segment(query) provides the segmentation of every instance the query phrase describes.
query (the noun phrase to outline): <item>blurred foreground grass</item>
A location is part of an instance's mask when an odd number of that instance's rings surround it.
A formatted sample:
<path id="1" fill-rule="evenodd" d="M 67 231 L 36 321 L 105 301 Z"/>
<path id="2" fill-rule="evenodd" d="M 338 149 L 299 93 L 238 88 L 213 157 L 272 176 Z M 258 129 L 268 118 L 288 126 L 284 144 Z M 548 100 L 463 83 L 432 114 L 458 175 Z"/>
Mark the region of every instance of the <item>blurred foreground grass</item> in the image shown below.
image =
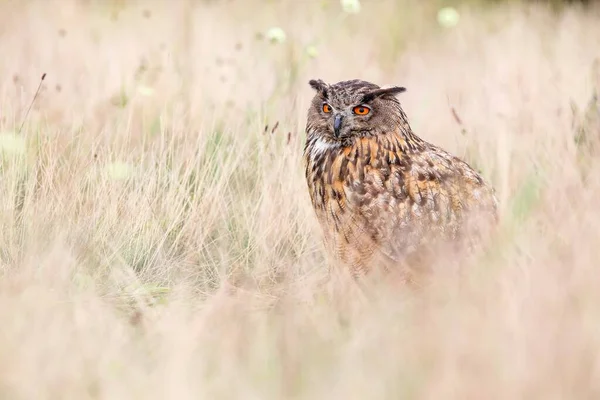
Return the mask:
<path id="1" fill-rule="evenodd" d="M 344 9 L 339 1 L 124 2 L 5 2 L 0 4 L 0 214 L 0 397 L 13 399 L 72 398 L 308 398 L 594 398 L 600 393 L 600 283 L 597 272 L 600 233 L 598 147 L 600 131 L 599 10 L 570 5 L 558 11 L 541 4 L 362 0 L 359 11 Z M 485 257 L 468 262 L 460 279 L 451 272 L 456 261 L 450 255 L 429 286 L 415 293 L 382 283 L 370 287 L 368 300 L 343 283 L 328 279 L 328 264 L 306 191 L 301 160 L 311 77 L 332 81 L 355 78 L 407 86 L 401 100 L 416 133 L 475 164 L 495 185 L 501 202 L 502 233 Z M 17 132 L 43 72 L 48 74 L 22 132 Z"/>

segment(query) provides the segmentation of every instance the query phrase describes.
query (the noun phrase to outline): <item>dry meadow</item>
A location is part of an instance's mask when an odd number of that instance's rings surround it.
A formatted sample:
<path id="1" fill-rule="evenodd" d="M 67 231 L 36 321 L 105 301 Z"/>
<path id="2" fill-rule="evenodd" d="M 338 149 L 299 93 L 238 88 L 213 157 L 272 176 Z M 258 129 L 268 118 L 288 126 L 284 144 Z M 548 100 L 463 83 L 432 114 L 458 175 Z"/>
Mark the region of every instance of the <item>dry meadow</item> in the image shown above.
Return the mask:
<path id="1" fill-rule="evenodd" d="M 364 0 L 358 13 L 345 12 L 337 0 L 127 1 L 0 1 L 0 399 L 584 399 L 600 397 L 600 9 L 572 6 L 562 9 L 508 2 L 463 2 L 456 7 L 461 18 L 454 27 L 440 26 L 435 16 L 443 2 L 419 0 Z M 374 281 L 366 292 L 359 292 L 333 277 L 306 189 L 302 160 L 306 110 L 313 94 L 307 82 L 314 77 L 330 82 L 356 78 L 407 87 L 400 99 L 416 134 L 466 159 L 496 186 L 502 222 L 491 248 L 466 264 L 460 277 L 443 269 L 418 291 Z M 29 108 L 43 73 L 47 74 L 29 114 Z"/>

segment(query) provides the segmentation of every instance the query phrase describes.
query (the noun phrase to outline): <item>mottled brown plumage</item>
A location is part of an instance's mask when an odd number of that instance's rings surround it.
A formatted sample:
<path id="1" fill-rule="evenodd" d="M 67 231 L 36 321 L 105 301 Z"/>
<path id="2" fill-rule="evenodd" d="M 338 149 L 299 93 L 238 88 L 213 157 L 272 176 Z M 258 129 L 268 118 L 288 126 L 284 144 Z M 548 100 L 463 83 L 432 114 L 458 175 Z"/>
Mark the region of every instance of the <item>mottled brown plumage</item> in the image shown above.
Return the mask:
<path id="1" fill-rule="evenodd" d="M 306 129 L 307 137 L 304 154 L 308 187 L 312 203 L 324 234 L 326 245 L 333 255 L 356 274 L 370 271 L 375 267 L 409 270 L 427 268 L 423 264 L 429 255 L 438 255 L 445 243 L 454 246 L 464 238 L 479 237 L 497 218 L 497 201 L 492 188 L 465 162 L 420 138 L 413 133 L 396 95 L 404 91 L 401 87 L 382 88 L 372 83 L 359 80 L 345 81 L 329 85 L 320 80 L 314 80 L 309 83 L 317 92 L 309 108 Z"/>

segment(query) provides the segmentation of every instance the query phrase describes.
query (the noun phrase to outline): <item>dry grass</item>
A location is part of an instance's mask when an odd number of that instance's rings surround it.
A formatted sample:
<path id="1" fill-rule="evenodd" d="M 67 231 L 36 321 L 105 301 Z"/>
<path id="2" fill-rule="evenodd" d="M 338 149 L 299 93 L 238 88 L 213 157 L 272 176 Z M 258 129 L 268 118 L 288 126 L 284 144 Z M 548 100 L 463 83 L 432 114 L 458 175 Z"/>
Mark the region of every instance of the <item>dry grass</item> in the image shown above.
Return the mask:
<path id="1" fill-rule="evenodd" d="M 435 27 L 435 2 L 365 0 L 360 15 L 341 16 L 337 1 L 274 2 L 265 5 L 257 0 L 225 2 L 88 2 L 69 0 L 0 3 L 0 268 L 0 397 L 7 399 L 134 399 L 237 398 L 250 399 L 545 398 L 592 398 L 600 396 L 599 174 L 600 105 L 593 97 L 600 89 L 600 12 L 569 9 L 557 15 L 541 7 L 502 6 L 492 9 L 462 8 L 460 25 L 450 30 Z M 366 300 L 327 281 L 327 261 L 306 191 L 301 161 L 305 112 L 312 92 L 306 83 L 311 77 L 334 81 L 356 77 L 408 87 L 401 99 L 417 133 L 474 163 L 495 185 L 502 204 L 502 230 L 489 254 L 471 264 L 461 279 L 440 272 L 427 288 L 413 292 L 378 284 Z M 256 34 L 278 24 L 289 36 L 284 44 L 271 44 Z M 49 75 L 21 133 L 14 137 L 43 72 Z M 308 58 L 305 47 L 317 43 L 319 56 Z"/>

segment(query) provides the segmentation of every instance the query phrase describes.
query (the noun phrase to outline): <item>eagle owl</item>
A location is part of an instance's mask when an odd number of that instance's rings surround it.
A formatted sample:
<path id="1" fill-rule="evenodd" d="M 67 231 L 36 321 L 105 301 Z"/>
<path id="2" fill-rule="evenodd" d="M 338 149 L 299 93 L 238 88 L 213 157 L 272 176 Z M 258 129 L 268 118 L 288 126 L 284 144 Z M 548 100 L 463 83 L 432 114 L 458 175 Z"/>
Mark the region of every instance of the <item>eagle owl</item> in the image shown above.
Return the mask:
<path id="1" fill-rule="evenodd" d="M 469 235 L 474 237 L 497 222 L 497 201 L 494 190 L 465 162 L 417 136 L 412 130 L 396 95 L 406 91 L 403 87 L 382 88 L 372 83 L 360 80 L 352 80 L 329 84 L 319 80 L 312 80 L 308 83 L 316 92 L 308 110 L 304 156 L 305 170 L 310 198 L 323 232 L 326 246 L 331 253 L 356 276 L 383 266 L 384 271 L 392 268 L 410 271 L 424 267 L 426 257 L 449 253 L 440 253 L 444 243 L 453 246 Z"/>

